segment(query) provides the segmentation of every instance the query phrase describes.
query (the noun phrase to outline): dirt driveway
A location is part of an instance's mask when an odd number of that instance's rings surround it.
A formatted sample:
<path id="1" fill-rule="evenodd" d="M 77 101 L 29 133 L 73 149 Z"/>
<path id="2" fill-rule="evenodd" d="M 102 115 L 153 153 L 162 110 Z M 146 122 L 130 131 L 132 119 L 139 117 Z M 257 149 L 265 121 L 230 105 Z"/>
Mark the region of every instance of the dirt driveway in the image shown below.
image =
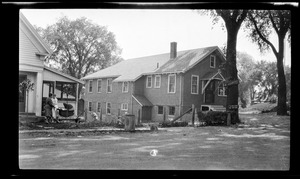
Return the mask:
<path id="1" fill-rule="evenodd" d="M 19 165 L 21 169 L 128 169 L 159 170 L 289 170 L 290 144 L 290 122 L 289 117 L 278 117 L 274 114 L 269 114 L 240 115 L 241 119 L 246 123 L 233 127 L 178 127 L 161 129 L 157 132 L 115 133 L 111 134 L 89 135 L 82 133 L 70 137 L 65 135 L 59 136 L 54 136 L 49 135 L 34 137 L 20 133 L 19 146 Z"/>

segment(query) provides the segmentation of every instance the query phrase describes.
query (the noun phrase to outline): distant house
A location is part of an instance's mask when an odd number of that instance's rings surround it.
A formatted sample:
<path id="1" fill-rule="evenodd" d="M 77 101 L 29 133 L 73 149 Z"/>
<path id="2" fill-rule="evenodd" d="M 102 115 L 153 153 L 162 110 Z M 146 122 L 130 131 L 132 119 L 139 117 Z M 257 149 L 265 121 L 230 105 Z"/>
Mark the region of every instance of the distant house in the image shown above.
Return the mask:
<path id="1" fill-rule="evenodd" d="M 115 118 L 122 115 L 126 112 L 140 117 L 143 121 L 161 121 L 165 119 L 175 118 L 190 108 L 193 103 L 198 110 L 216 109 L 223 110 L 226 103 L 226 89 L 222 82 L 226 80 L 219 69 L 219 67 L 225 60 L 224 56 L 220 49 L 216 46 L 202 48 L 177 52 L 177 43 L 172 41 L 170 53 L 150 56 L 125 60 L 117 64 L 84 77 L 86 91 L 85 97 L 85 107 L 88 111 L 93 112 L 102 113 L 104 119 Z"/>
<path id="2" fill-rule="evenodd" d="M 72 104 L 75 109 L 75 113 L 77 114 L 78 92 L 78 84 L 84 84 L 80 80 L 45 66 L 44 63 L 45 59 L 52 53 L 52 51 L 49 46 L 39 35 L 25 17 L 22 13 L 20 13 L 19 26 L 19 82 L 21 82 L 25 79 L 29 79 L 35 84 L 34 91 L 30 92 L 27 100 L 24 90 L 19 94 L 19 113 L 25 113 L 27 103 L 25 102 L 28 100 L 28 109 L 28 113 L 31 113 L 37 116 L 41 116 L 43 109 L 43 103 L 48 96 L 50 92 L 56 94 L 59 102 L 59 107 L 63 107 L 62 103 L 68 101 L 68 103 Z M 67 100 L 65 93 L 62 93 L 62 88 L 68 84 L 71 88 L 71 92 Z"/>

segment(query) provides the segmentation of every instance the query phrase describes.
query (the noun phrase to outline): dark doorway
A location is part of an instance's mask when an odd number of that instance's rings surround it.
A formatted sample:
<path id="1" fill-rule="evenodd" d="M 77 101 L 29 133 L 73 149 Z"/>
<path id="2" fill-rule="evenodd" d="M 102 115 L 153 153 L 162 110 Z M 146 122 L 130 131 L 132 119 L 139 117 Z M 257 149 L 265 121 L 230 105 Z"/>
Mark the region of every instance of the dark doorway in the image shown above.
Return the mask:
<path id="1" fill-rule="evenodd" d="M 208 104 L 214 103 L 214 98 L 215 94 L 214 96 L 215 86 L 215 81 L 213 80 L 211 80 L 205 90 L 205 103 Z"/>
<path id="2" fill-rule="evenodd" d="M 151 111 L 152 107 L 150 106 L 143 106 L 142 109 L 142 122 L 147 122 L 151 121 Z"/>
<path id="3" fill-rule="evenodd" d="M 25 112 L 25 107 L 26 97 L 26 93 L 25 89 L 21 91 L 19 91 L 19 112 Z M 25 75 L 19 75 L 19 84 L 23 81 L 27 79 L 27 76 Z"/>

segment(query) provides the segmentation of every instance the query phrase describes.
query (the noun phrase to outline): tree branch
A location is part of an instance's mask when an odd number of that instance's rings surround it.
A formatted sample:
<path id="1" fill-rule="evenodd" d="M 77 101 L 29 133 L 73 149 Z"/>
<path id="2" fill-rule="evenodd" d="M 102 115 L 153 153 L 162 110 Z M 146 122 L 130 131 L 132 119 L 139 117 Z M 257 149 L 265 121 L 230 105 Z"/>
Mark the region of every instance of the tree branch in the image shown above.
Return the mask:
<path id="1" fill-rule="evenodd" d="M 270 19 L 274 29 L 275 29 L 276 33 L 279 34 L 279 31 L 275 23 L 272 15 L 270 10 L 268 10 L 269 16 Z"/>
<path id="2" fill-rule="evenodd" d="M 272 43 L 266 38 L 263 36 L 258 27 L 256 21 L 252 15 L 253 14 L 249 13 L 250 18 L 254 25 L 256 31 L 261 39 L 269 45 L 271 45 L 269 46 L 273 49 L 272 50 L 276 57 L 277 59 L 278 53 L 276 49 Z"/>

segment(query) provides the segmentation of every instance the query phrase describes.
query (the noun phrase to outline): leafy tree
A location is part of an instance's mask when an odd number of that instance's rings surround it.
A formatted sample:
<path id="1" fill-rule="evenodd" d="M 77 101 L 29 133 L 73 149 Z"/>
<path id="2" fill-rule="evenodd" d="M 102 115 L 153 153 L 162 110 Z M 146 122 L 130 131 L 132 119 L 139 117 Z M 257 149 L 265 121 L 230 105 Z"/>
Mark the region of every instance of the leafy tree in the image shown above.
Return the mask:
<path id="1" fill-rule="evenodd" d="M 254 88 L 258 83 L 259 82 L 255 79 L 255 75 L 254 75 L 256 70 L 255 67 L 255 63 L 253 57 L 245 52 L 237 52 L 237 66 L 238 74 L 240 79 L 239 88 L 239 97 L 241 101 L 242 105 L 242 107 L 245 107 L 253 101 L 254 96 L 255 92 Z"/>
<path id="2" fill-rule="evenodd" d="M 117 45 L 114 34 L 108 31 L 106 27 L 95 24 L 83 17 L 79 18 L 75 20 L 71 20 L 65 16 L 62 16 L 55 24 L 48 26 L 44 29 L 39 27 L 35 27 L 39 33 L 50 45 L 53 52 L 49 59 L 49 64 L 55 66 L 61 71 L 79 79 L 89 74 L 114 64 L 122 60 L 120 56 L 121 50 Z"/>
<path id="3" fill-rule="evenodd" d="M 218 22 L 220 18 L 224 21 L 227 32 L 226 56 L 225 71 L 226 75 L 227 91 L 227 110 L 230 105 L 238 105 L 238 93 L 239 95 L 238 86 L 238 82 L 239 84 L 237 73 L 238 73 L 236 63 L 236 53 L 237 35 L 242 23 L 245 19 L 247 15 L 248 10 L 241 10 L 237 9 L 231 10 L 215 9 L 217 10 L 213 10 L 205 11 L 210 14 L 213 19 L 214 24 Z M 236 112 L 238 112 L 237 109 Z"/>
<path id="4" fill-rule="evenodd" d="M 286 81 L 285 77 L 283 61 L 284 55 L 284 39 L 288 33 L 288 40 L 290 41 L 291 17 L 291 12 L 288 10 L 251 10 L 248 14 L 248 20 L 246 24 L 247 29 L 250 29 L 249 37 L 255 42 L 258 44 L 259 48 L 262 52 L 270 49 L 271 48 L 277 60 L 278 85 L 278 102 L 277 115 L 287 115 L 286 96 Z M 275 30 L 278 38 L 278 48 L 276 49 L 273 43 L 269 40 L 270 36 Z"/>

